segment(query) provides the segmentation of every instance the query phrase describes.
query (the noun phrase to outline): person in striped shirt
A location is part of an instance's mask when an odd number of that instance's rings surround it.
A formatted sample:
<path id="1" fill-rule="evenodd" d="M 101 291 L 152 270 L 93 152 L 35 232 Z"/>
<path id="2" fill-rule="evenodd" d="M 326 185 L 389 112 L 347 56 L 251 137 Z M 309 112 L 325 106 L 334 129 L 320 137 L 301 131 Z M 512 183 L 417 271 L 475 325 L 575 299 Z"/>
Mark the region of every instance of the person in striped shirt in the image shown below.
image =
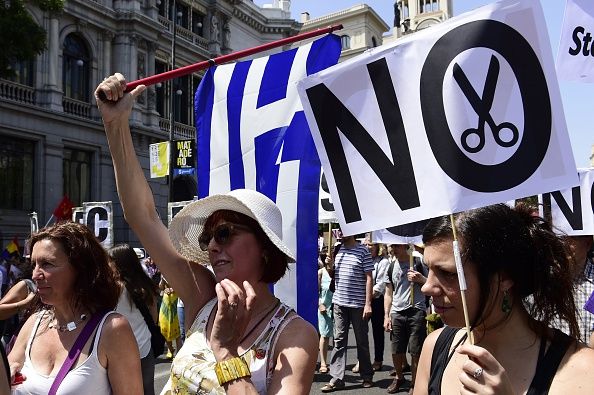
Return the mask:
<path id="1" fill-rule="evenodd" d="M 335 271 L 335 291 L 333 297 L 334 327 L 334 347 L 330 363 L 331 381 L 322 387 L 322 392 L 331 392 L 345 388 L 344 377 L 349 326 L 352 324 L 356 340 L 359 363 L 359 372 L 363 380 L 363 387 L 368 388 L 372 386 L 373 371 L 370 358 L 368 334 L 368 322 L 372 311 L 371 306 L 373 290 L 373 283 L 372 274 L 374 267 L 370 252 L 367 247 L 357 242 L 354 236 L 344 236 L 342 246 L 334 259 Z"/>

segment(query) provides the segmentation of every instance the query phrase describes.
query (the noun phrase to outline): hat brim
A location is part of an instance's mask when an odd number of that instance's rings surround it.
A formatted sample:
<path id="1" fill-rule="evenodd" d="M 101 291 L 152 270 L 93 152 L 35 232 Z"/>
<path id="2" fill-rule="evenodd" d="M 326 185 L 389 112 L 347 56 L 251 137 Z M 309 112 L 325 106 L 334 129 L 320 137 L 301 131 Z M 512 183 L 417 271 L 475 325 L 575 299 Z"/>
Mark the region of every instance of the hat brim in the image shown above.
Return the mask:
<path id="1" fill-rule="evenodd" d="M 213 195 L 191 203 L 182 209 L 172 220 L 169 229 L 169 236 L 174 246 L 178 252 L 188 260 L 202 264 L 210 264 L 207 250 L 203 251 L 199 245 L 199 238 L 202 233 L 206 221 L 211 214 L 220 210 L 229 210 L 243 214 L 257 221 L 264 232 L 270 240 L 287 258 L 288 262 L 295 262 L 295 257 L 292 252 L 275 233 L 262 222 L 248 206 L 239 199 L 230 195 Z"/>

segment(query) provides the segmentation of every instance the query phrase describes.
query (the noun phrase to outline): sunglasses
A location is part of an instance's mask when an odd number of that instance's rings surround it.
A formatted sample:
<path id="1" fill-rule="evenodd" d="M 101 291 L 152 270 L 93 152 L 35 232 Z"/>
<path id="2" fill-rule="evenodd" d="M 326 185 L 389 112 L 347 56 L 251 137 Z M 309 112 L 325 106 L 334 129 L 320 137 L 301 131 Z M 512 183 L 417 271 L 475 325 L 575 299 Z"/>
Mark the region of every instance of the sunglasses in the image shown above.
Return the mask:
<path id="1" fill-rule="evenodd" d="M 215 227 L 211 232 L 204 230 L 198 239 L 200 248 L 204 251 L 207 251 L 210 241 L 214 238 L 215 242 L 220 245 L 225 245 L 230 241 L 231 237 L 238 234 L 238 231 L 243 231 L 253 233 L 252 229 L 250 227 L 238 224 L 224 223 Z"/>

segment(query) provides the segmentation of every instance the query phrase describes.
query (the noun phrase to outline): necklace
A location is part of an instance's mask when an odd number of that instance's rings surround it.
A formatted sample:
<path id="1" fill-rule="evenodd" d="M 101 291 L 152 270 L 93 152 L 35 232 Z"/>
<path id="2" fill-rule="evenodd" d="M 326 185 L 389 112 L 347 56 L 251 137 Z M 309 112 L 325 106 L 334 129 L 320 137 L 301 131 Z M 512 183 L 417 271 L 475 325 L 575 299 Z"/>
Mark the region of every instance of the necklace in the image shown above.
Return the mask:
<path id="1" fill-rule="evenodd" d="M 85 314 L 81 314 L 80 319 L 75 322 L 76 321 L 71 321 L 69 322 L 65 325 L 58 325 L 57 319 L 54 316 L 53 321 L 49 326 L 51 328 L 55 328 L 59 330 L 61 332 L 67 332 L 65 331 L 71 332 L 78 328 L 76 327 L 87 319 L 87 315 Z"/>

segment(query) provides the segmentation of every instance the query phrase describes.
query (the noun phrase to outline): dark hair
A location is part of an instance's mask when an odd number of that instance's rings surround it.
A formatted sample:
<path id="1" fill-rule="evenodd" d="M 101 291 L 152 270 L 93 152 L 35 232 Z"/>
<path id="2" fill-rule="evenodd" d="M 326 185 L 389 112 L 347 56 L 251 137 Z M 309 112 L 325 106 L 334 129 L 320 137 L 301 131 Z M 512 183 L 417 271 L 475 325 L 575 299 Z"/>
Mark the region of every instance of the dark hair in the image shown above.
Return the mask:
<path id="1" fill-rule="evenodd" d="M 142 301 L 148 306 L 155 304 L 155 299 L 158 294 L 158 287 L 143 270 L 139 259 L 134 250 L 127 244 L 118 244 L 108 250 L 108 254 L 127 290 L 132 300 Z"/>
<path id="2" fill-rule="evenodd" d="M 74 308 L 83 307 L 92 313 L 104 310 L 111 310 L 115 308 L 118 301 L 120 290 L 118 286 L 116 274 L 109 264 L 107 253 L 89 228 L 76 222 L 64 221 L 43 229 L 33 235 L 30 240 L 31 252 L 36 243 L 42 240 L 49 240 L 59 243 L 76 273 L 76 277 L 74 285 Z"/>
<path id="3" fill-rule="evenodd" d="M 263 267 L 262 276 L 259 280 L 268 283 L 275 283 L 283 277 L 288 268 L 288 257 L 276 247 L 268 237 L 256 220 L 246 215 L 230 210 L 218 210 L 211 214 L 206 221 L 204 225 L 203 231 L 211 232 L 216 224 L 221 221 L 225 221 L 249 227 L 253 232 L 256 238 L 260 244 L 263 250 L 265 250 L 267 259 L 262 262 Z"/>
<path id="4" fill-rule="evenodd" d="M 577 323 L 570 266 L 570 251 L 563 239 L 556 235 L 547 221 L 533 214 L 532 210 L 524 205 L 517 205 L 514 210 L 503 204 L 499 204 L 468 211 L 457 215 L 455 220 L 457 233 L 459 238 L 463 263 L 472 262 L 476 267 L 481 286 L 477 316 L 472 318 L 471 325 L 475 327 L 483 322 L 495 306 L 487 306 L 490 294 L 490 281 L 496 274 L 506 274 L 514 283 L 510 291 L 514 302 L 526 309 L 529 315 L 535 319 L 529 322 L 533 330 L 542 336 L 546 336 L 547 330 L 552 320 L 557 317 L 567 322 L 572 336 L 577 337 L 579 332 Z M 449 217 L 440 217 L 430 221 L 423 233 L 423 241 L 426 246 L 453 239 L 451 223 Z M 530 294 L 533 298 L 532 303 L 523 303 Z"/>

